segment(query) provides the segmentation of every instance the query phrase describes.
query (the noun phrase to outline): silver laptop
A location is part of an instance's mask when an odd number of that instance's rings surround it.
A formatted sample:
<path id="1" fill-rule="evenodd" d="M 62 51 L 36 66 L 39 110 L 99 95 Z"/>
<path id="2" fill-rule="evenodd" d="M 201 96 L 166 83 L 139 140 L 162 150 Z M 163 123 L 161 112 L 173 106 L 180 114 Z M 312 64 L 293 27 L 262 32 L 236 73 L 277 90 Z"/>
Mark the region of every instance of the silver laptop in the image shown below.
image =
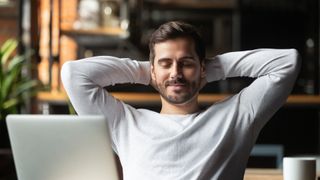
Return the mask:
<path id="1" fill-rule="evenodd" d="M 6 118 L 9 134 L 17 175 L 19 180 L 118 180 L 118 175 L 111 145 L 106 119 L 102 116 L 82 116 L 60 115 L 10 115 Z"/>

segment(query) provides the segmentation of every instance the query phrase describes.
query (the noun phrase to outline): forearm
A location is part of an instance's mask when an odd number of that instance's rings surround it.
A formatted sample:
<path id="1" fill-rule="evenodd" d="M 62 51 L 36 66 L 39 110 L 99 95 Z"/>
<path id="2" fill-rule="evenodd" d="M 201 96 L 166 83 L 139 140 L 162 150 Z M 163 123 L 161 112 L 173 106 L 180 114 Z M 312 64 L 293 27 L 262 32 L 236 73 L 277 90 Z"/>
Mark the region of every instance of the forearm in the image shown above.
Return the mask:
<path id="1" fill-rule="evenodd" d="M 225 79 L 231 77 L 252 77 L 254 78 L 266 75 L 275 75 L 281 77 L 286 77 L 293 73 L 297 73 L 298 69 L 298 59 L 297 61 L 298 54 L 296 50 L 292 49 L 283 49 L 279 50 L 273 49 L 255 49 L 257 50 L 245 51 L 233 52 L 220 55 L 217 56 L 208 60 L 206 67 L 207 75 L 207 81 L 210 82 Z"/>
<path id="2" fill-rule="evenodd" d="M 74 78 L 81 79 L 81 81 L 88 81 L 94 83 L 99 86 L 103 87 L 111 85 L 119 84 L 124 83 L 134 83 L 145 84 L 147 85 L 150 81 L 150 71 L 149 62 L 139 62 L 134 60 L 128 59 L 123 59 L 115 57 L 107 56 L 99 56 L 75 61 L 67 62 L 64 66 L 62 72 L 63 77 L 71 76 Z"/>
<path id="3" fill-rule="evenodd" d="M 104 87 L 120 83 L 132 83 L 149 84 L 150 80 L 150 68 L 148 62 L 140 62 L 127 59 L 121 59 L 114 57 L 103 56 L 99 57 L 96 57 L 73 61 L 68 62 L 63 65 L 61 73 L 62 81 L 66 91 L 70 99 L 78 114 L 90 114 L 105 113 L 105 109 L 112 111 L 119 108 L 119 104 L 109 93 L 105 91 Z"/>
<path id="4" fill-rule="evenodd" d="M 251 51 L 233 52 L 217 56 L 210 61 L 208 63 L 206 67 L 207 75 L 207 82 L 215 81 L 232 77 L 251 77 L 256 78 L 249 86 L 240 91 L 237 95 L 239 105 L 239 113 L 243 115 L 247 115 L 251 117 L 253 123 L 255 124 L 254 133 L 258 133 L 263 126 L 270 118 L 284 103 L 290 93 L 295 81 L 300 68 L 300 63 L 297 51 L 293 49 L 280 50 L 270 49 L 259 49 Z"/>

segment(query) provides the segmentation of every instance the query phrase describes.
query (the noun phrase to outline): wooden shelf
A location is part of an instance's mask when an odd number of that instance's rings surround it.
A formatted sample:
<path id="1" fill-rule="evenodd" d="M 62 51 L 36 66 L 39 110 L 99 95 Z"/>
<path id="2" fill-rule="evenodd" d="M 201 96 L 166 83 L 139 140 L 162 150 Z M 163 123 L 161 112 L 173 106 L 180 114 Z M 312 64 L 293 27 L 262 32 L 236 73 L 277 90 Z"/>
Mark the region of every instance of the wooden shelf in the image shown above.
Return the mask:
<path id="1" fill-rule="evenodd" d="M 127 31 L 122 29 L 119 27 L 100 27 L 102 28 L 88 29 L 80 29 L 66 28 L 62 28 L 61 30 L 63 34 L 72 35 L 97 35 L 114 36 L 126 36 L 128 32 Z"/>
<path id="2" fill-rule="evenodd" d="M 155 93 L 147 93 L 125 92 L 112 92 L 113 96 L 129 104 L 144 105 L 160 105 L 160 99 L 159 94 Z M 294 105 L 319 106 L 320 104 L 320 96 L 316 95 L 290 95 L 288 99 L 287 100 L 286 105 Z M 67 100 L 67 95 L 63 92 L 40 92 L 37 96 L 37 100 L 44 102 L 61 102 L 59 103 L 68 101 Z M 231 95 L 229 94 L 200 94 L 199 97 L 199 102 L 204 105 L 206 105 L 214 103 L 220 101 L 229 96 Z"/>
<path id="3" fill-rule="evenodd" d="M 219 0 L 213 1 L 207 0 L 201 1 L 201 3 L 198 2 L 200 1 L 194 0 L 177 0 L 173 1 L 167 0 L 159 0 L 155 1 L 153 0 L 149 0 L 144 2 L 146 4 L 151 4 L 158 7 L 169 8 L 183 8 L 202 9 L 234 9 L 236 6 L 237 5 L 235 0 Z"/>

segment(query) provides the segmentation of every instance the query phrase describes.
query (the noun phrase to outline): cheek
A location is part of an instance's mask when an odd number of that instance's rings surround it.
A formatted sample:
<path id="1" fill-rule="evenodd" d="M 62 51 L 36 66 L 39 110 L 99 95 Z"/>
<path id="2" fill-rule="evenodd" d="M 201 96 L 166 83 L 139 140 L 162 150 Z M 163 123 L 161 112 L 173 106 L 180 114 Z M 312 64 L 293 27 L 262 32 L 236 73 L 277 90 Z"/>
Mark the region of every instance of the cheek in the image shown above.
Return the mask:
<path id="1" fill-rule="evenodd" d="M 199 71 L 195 69 L 188 69 L 190 70 L 185 70 L 184 72 L 184 76 L 189 79 L 198 79 L 200 75 Z"/>
<path id="2" fill-rule="evenodd" d="M 155 71 L 154 75 L 156 80 L 159 81 L 161 81 L 167 79 L 169 75 L 169 73 L 168 73 L 164 70 L 158 70 L 160 71 Z"/>

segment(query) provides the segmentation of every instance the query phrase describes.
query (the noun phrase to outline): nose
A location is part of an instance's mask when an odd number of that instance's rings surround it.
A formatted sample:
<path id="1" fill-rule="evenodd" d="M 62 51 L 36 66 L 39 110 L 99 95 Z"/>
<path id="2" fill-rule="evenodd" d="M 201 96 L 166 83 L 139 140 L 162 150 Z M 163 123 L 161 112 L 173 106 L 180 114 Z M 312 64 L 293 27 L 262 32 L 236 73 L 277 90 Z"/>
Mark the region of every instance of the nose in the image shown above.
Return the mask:
<path id="1" fill-rule="evenodd" d="M 182 78 L 182 70 L 181 66 L 177 63 L 174 63 L 172 66 L 171 70 L 170 79 Z"/>

